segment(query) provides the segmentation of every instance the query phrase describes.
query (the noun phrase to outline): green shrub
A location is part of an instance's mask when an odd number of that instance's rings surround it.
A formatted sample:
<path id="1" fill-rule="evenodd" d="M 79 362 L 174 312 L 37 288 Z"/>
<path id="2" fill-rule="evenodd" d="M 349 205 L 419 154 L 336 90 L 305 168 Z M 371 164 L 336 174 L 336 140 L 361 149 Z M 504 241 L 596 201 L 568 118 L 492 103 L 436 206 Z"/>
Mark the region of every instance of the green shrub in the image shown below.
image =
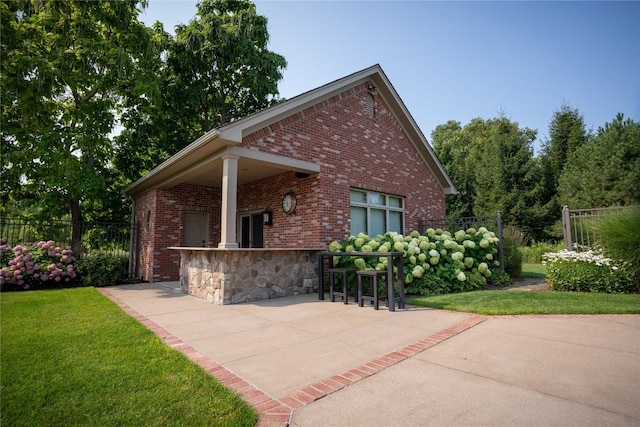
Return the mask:
<path id="1" fill-rule="evenodd" d="M 80 279 L 85 286 L 105 286 L 114 285 L 122 281 L 127 277 L 128 267 L 128 261 L 125 257 L 120 257 L 104 253 L 92 255 L 86 255 L 79 259 L 77 263 L 77 268 Z"/>
<path id="2" fill-rule="evenodd" d="M 593 251 L 581 252 L 563 251 L 545 255 L 547 269 L 546 280 L 554 290 L 563 291 L 616 293 L 630 293 L 638 290 L 638 284 L 628 263 L 615 261 Z"/>
<path id="3" fill-rule="evenodd" d="M 451 293 L 449 283 L 442 278 L 432 275 L 428 282 L 422 281 L 415 281 L 410 284 L 406 284 L 405 291 L 406 294 L 418 295 L 427 296 Z"/>
<path id="4" fill-rule="evenodd" d="M 492 271 L 491 282 L 492 285 L 504 287 L 509 286 L 512 284 L 510 275 L 509 274 L 502 270 L 499 269 L 497 270 Z"/>
<path id="5" fill-rule="evenodd" d="M 603 249 L 605 254 L 611 258 L 616 259 L 624 260 L 628 262 L 628 267 L 632 274 L 635 275 L 637 281 L 640 281 L 640 207 L 638 208 L 627 208 L 613 215 L 600 218 L 595 222 L 594 227 L 596 234 L 596 241 Z"/>
<path id="6" fill-rule="evenodd" d="M 506 227 L 503 231 L 503 247 L 504 267 L 504 271 L 511 277 L 517 278 L 521 277 L 523 259 L 522 254 L 519 249 L 525 242 L 524 236 L 520 231 L 513 227 Z"/>
<path id="7" fill-rule="evenodd" d="M 478 272 L 471 272 L 466 275 L 467 279 L 463 284 L 463 292 L 467 292 L 471 291 L 482 290 L 487 286 L 487 279 L 483 275 Z M 492 275 L 493 278 L 493 272 Z"/>
<path id="8" fill-rule="evenodd" d="M 531 245 L 518 247 L 520 252 L 521 252 L 523 263 L 534 264 L 538 264 L 542 263 L 543 256 L 545 253 L 561 251 L 564 247 L 564 243 L 562 242 L 554 244 L 545 242 L 540 242 L 532 241 Z"/>

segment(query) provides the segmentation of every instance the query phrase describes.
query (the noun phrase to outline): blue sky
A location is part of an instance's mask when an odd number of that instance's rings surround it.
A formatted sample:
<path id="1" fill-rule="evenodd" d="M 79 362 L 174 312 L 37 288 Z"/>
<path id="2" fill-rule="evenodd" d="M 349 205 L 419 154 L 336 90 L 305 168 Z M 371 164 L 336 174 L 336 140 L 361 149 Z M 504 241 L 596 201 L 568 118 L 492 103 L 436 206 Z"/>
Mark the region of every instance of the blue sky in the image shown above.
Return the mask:
<path id="1" fill-rule="evenodd" d="M 289 63 L 279 86 L 281 96 L 289 98 L 375 64 L 380 64 L 428 140 L 435 126 L 454 120 L 465 124 L 475 117 L 487 119 L 499 116 L 501 112 L 521 126 L 538 130 L 537 150 L 548 134 L 548 126 L 554 112 L 564 104 L 577 108 L 583 114 L 587 128 L 594 130 L 613 120 L 618 112 L 640 122 L 640 1 L 612 2 L 546 2 L 326 1 L 266 1 L 254 1 L 258 13 L 269 18 L 270 49 L 284 56 Z M 149 6 L 139 18 L 149 25 L 158 19 L 171 33 L 176 24 L 189 22 L 196 15 L 196 1 L 178 0 L 149 0 Z"/>

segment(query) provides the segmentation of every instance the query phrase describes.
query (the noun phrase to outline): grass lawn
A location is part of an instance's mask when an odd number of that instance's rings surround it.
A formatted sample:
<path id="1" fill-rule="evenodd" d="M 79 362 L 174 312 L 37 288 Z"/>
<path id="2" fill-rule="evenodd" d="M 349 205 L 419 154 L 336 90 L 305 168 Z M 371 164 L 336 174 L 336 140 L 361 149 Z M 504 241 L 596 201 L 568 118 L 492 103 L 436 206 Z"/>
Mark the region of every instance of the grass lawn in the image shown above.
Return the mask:
<path id="1" fill-rule="evenodd" d="M 546 273 L 546 265 L 541 264 L 529 263 L 523 263 L 522 268 L 522 278 L 544 278 Z"/>
<path id="2" fill-rule="evenodd" d="M 470 312 L 487 315 L 553 314 L 640 314 L 640 295 L 564 292 L 535 292 L 496 290 L 494 291 L 480 291 L 424 297 L 415 297 L 407 298 L 407 303 L 416 305 L 456 311 Z"/>
<path id="3" fill-rule="evenodd" d="M 0 351 L 1 387 L 0 413 L 2 425 L 22 426 L 254 426 L 259 415 L 236 394 L 222 385 L 183 355 L 167 346 L 156 336 L 93 288 L 78 288 L 61 290 L 0 293 L 1 331 Z"/>

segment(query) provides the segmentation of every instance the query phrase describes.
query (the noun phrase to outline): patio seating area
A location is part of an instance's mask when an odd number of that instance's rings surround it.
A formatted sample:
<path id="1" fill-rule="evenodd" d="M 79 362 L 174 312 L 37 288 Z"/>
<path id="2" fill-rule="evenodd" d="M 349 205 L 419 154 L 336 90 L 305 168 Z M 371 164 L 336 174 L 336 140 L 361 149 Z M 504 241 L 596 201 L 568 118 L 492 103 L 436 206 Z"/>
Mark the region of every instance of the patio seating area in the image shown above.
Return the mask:
<path id="1" fill-rule="evenodd" d="M 328 275 L 330 301 L 334 302 L 336 296 L 342 297 L 344 303 L 348 304 L 348 287 L 347 283 L 350 277 L 354 282 L 354 289 L 350 292 L 354 293 L 354 302 L 358 302 L 360 307 L 364 307 L 364 300 L 369 301 L 378 311 L 380 300 L 386 301 L 388 311 L 395 311 L 396 303 L 399 309 L 405 309 L 404 295 L 403 252 L 387 252 L 383 253 L 377 252 L 320 252 L 316 254 L 317 260 L 317 269 L 320 277 L 318 289 L 318 299 L 323 300 L 325 296 L 324 284 Z M 384 270 L 360 270 L 349 268 L 334 268 L 334 257 L 381 258 L 386 258 L 388 267 Z M 336 274 L 341 280 L 342 291 L 336 291 L 335 287 Z M 379 283 L 384 283 L 385 292 L 379 294 Z M 364 293 L 365 282 L 368 283 L 368 293 Z"/>

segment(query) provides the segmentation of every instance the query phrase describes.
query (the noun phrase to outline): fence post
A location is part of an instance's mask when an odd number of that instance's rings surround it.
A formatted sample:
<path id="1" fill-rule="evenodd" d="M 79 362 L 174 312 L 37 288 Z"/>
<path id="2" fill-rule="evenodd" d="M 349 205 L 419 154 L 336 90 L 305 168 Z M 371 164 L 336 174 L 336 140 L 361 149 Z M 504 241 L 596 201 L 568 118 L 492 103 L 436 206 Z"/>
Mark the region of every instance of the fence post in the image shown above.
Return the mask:
<path id="1" fill-rule="evenodd" d="M 128 278 L 133 278 L 135 269 L 134 262 L 134 258 L 138 255 L 134 253 L 134 247 L 136 227 L 135 224 L 135 218 L 132 218 L 130 225 L 129 248 L 129 259 Z"/>
<path id="2" fill-rule="evenodd" d="M 50 216 L 49 221 L 48 239 L 49 240 L 53 240 L 53 220 Z"/>
<path id="3" fill-rule="evenodd" d="M 498 250 L 498 254 L 500 266 L 500 267 L 504 272 L 504 259 L 503 240 L 503 236 L 500 211 L 498 211 L 496 216 L 497 232 L 499 240 Z"/>
<path id="4" fill-rule="evenodd" d="M 570 224 L 570 211 L 567 205 L 565 205 L 562 210 L 562 218 L 563 236 L 565 244 L 565 249 L 569 251 L 573 250 L 572 249 L 571 233 Z"/>

